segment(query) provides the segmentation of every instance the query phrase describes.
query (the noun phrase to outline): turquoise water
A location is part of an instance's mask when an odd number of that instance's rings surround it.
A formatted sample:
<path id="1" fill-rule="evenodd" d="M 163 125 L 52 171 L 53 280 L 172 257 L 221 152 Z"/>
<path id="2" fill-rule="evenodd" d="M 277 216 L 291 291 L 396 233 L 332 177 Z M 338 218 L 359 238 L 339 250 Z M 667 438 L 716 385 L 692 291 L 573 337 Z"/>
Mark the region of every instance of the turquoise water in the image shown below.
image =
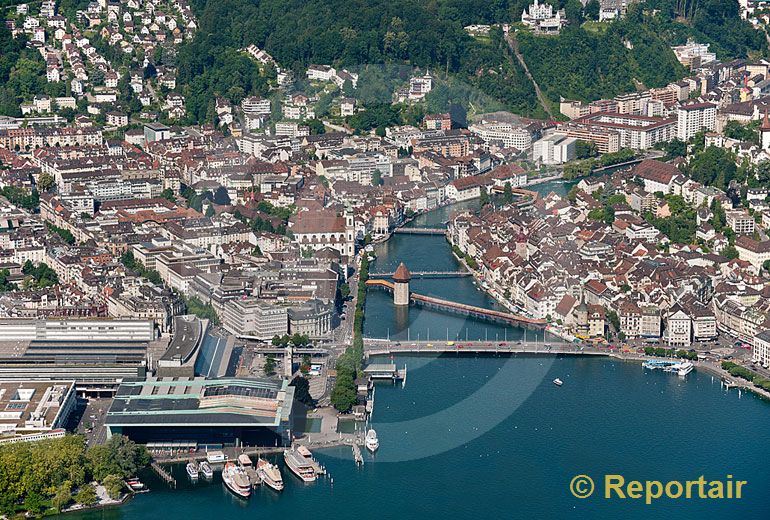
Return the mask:
<path id="1" fill-rule="evenodd" d="M 383 384 L 376 386 L 374 424 L 382 444 L 375 457 L 367 453 L 364 468 L 355 467 L 348 447 L 315 452 L 332 476 L 306 486 L 283 469 L 286 488 L 280 495 L 261 488 L 246 502 L 236 499 L 223 486 L 217 474 L 213 482 L 188 483 L 182 465 L 173 469 L 181 485 L 175 490 L 169 489 L 150 474 L 145 477 L 152 490 L 119 508 L 69 515 L 73 519 L 175 519 L 324 517 L 336 520 L 434 518 L 548 518 L 646 519 L 693 518 L 768 518 L 770 514 L 770 469 L 763 459 L 770 439 L 770 404 L 750 395 L 721 389 L 719 380 L 695 371 L 684 379 L 657 371 L 644 371 L 639 364 L 600 358 L 497 357 L 448 355 L 441 357 L 397 357 L 393 361 L 409 368 L 406 386 Z M 586 473 L 599 483 L 604 473 L 623 474 L 627 480 L 694 480 L 703 474 L 708 481 L 728 476 L 748 481 L 741 501 L 677 500 L 663 499 L 646 506 L 641 500 L 606 500 L 597 495 L 581 501 L 570 494 L 568 486 L 573 476 Z M 371 290 L 367 299 L 365 333 L 369 336 L 427 334 L 442 339 L 446 334 L 476 338 L 522 334 L 522 330 L 414 308 L 396 315 L 387 294 Z M 443 269 L 456 266 L 442 237 L 398 235 L 377 249 L 378 258 L 371 269 L 385 271 L 404 259 L 413 270 Z M 478 291 L 467 277 L 453 280 L 414 280 L 412 290 L 486 306 L 495 303 Z M 447 210 L 419 218 L 413 225 L 433 225 L 446 220 Z M 558 388 L 550 382 L 558 376 L 565 384 Z"/>
<path id="2" fill-rule="evenodd" d="M 287 486 L 281 496 L 262 488 L 246 503 L 237 499 L 224 489 L 217 474 L 213 483 L 188 484 L 181 466 L 174 469 L 181 487 L 173 491 L 154 479 L 149 480 L 152 491 L 119 508 L 69 516 L 77 519 L 200 518 L 285 518 L 291 515 L 313 515 L 338 519 L 467 518 L 558 518 L 569 517 L 653 519 L 734 517 L 765 518 L 770 510 L 770 468 L 763 462 L 770 429 L 770 405 L 750 395 L 721 390 L 719 381 L 693 371 L 685 381 L 676 376 L 643 370 L 639 364 L 597 359 L 452 357 L 396 359 L 409 365 L 407 386 L 378 385 L 374 421 L 382 445 L 374 458 L 367 453 L 364 468 L 355 468 L 348 448 L 316 452 L 334 479 L 303 485 L 283 468 Z M 637 501 L 574 498 L 567 489 L 572 476 L 583 473 L 598 478 L 606 472 L 624 474 L 627 479 L 688 480 L 704 474 L 708 480 L 730 475 L 749 482 L 741 501 L 663 500 L 648 506 Z M 566 382 L 560 389 L 549 382 L 557 376 Z"/>

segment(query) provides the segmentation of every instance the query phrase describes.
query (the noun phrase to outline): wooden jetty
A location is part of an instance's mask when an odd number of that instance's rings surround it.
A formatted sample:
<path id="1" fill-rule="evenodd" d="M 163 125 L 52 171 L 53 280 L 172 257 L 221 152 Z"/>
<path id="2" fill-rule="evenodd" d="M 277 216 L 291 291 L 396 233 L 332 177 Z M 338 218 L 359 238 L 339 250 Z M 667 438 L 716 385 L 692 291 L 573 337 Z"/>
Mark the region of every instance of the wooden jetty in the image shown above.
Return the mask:
<path id="1" fill-rule="evenodd" d="M 160 478 L 169 485 L 175 488 L 177 487 L 177 481 L 172 475 L 156 462 L 152 462 L 151 467 Z"/>
<path id="2" fill-rule="evenodd" d="M 354 441 L 352 445 L 352 450 L 354 458 L 355 464 L 361 466 L 364 464 L 364 460 L 359 446 L 358 446 L 357 442 Z"/>

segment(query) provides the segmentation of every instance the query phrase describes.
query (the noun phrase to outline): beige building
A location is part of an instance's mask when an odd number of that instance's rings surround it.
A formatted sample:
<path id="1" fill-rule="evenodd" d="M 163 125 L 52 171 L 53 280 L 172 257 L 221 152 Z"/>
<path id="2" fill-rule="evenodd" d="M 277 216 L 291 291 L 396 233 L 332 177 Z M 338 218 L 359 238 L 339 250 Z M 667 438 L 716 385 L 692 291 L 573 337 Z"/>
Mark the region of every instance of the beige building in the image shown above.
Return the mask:
<path id="1" fill-rule="evenodd" d="M 224 305 L 223 325 L 226 330 L 239 337 L 245 337 L 263 340 L 269 340 L 276 336 L 282 336 L 288 333 L 288 312 L 287 307 L 267 304 L 254 297 L 245 297 L 247 298 L 229 300 Z"/>
<path id="2" fill-rule="evenodd" d="M 770 330 L 764 330 L 756 335 L 754 338 L 754 342 L 752 352 L 752 361 L 760 364 L 766 368 L 770 365 Z"/>

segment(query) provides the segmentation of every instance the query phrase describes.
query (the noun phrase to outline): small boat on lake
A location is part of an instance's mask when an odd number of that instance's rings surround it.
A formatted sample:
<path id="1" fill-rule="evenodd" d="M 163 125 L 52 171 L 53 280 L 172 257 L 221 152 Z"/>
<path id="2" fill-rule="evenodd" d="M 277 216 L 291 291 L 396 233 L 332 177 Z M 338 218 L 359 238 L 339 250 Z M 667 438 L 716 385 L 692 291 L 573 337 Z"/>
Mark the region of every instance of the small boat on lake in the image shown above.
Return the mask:
<path id="1" fill-rule="evenodd" d="M 196 481 L 199 477 L 199 472 L 198 465 L 196 462 L 192 461 L 186 465 L 186 471 L 190 478 Z"/>
<path id="2" fill-rule="evenodd" d="M 213 478 L 214 473 L 210 465 L 207 461 L 204 461 L 200 463 L 199 467 L 199 471 L 203 474 L 204 478 L 209 479 Z"/>
<path id="3" fill-rule="evenodd" d="M 366 434 L 365 441 L 365 445 L 368 450 L 373 453 L 379 448 L 379 442 L 378 437 L 376 432 L 373 428 L 368 430 Z"/>

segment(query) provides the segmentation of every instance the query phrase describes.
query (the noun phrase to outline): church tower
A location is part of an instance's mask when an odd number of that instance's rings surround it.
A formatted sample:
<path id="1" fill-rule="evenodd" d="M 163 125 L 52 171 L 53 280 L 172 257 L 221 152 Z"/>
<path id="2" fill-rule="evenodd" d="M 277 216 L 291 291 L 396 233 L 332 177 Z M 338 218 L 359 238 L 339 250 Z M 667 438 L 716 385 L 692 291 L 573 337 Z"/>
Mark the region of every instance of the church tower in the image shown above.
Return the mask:
<path id="1" fill-rule="evenodd" d="M 768 112 L 766 108 L 760 129 L 761 140 L 762 150 L 770 150 L 770 121 L 768 118 Z"/>
<path id="2" fill-rule="evenodd" d="M 394 286 L 394 305 L 399 306 L 409 306 L 410 294 L 409 283 L 411 279 L 411 274 L 403 262 L 402 261 L 393 276 Z"/>

